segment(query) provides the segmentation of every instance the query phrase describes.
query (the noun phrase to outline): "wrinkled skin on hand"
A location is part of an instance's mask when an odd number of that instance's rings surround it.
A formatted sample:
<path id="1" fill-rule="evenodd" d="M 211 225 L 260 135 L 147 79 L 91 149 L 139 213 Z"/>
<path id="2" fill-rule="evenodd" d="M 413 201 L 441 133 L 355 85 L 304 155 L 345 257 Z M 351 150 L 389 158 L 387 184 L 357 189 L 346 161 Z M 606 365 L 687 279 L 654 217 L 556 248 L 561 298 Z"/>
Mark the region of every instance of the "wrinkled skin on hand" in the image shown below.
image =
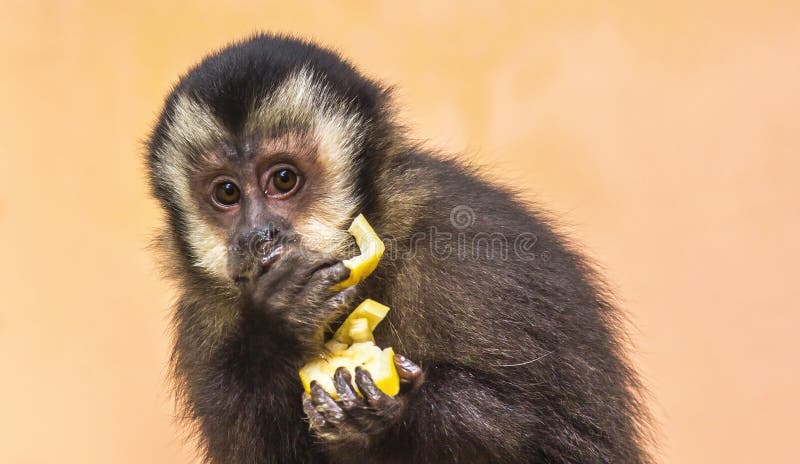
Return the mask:
<path id="1" fill-rule="evenodd" d="M 333 256 L 301 250 L 290 250 L 280 257 L 268 271 L 243 283 L 242 292 L 249 300 L 248 306 L 269 314 L 273 320 L 282 320 L 287 326 L 285 333 L 291 333 L 310 350 L 317 349 L 321 345 L 324 328 L 328 322 L 351 306 L 357 293 L 356 287 L 335 290 L 335 285 L 348 277 L 350 272 L 344 264 Z"/>
<path id="2" fill-rule="evenodd" d="M 303 393 L 302 398 L 303 408 L 308 419 L 310 428 L 325 446 L 331 449 L 367 447 L 374 437 L 378 436 L 393 426 L 402 417 L 409 395 L 413 394 L 423 382 L 423 372 L 421 367 L 400 354 L 396 354 L 394 360 L 401 382 L 401 392 L 394 397 L 385 394 L 375 384 L 368 370 L 357 367 L 355 373 L 355 381 L 361 396 L 352 387 L 350 371 L 341 366 L 334 375 L 334 383 L 340 400 L 336 401 L 316 382 L 312 382 L 310 393 Z"/>

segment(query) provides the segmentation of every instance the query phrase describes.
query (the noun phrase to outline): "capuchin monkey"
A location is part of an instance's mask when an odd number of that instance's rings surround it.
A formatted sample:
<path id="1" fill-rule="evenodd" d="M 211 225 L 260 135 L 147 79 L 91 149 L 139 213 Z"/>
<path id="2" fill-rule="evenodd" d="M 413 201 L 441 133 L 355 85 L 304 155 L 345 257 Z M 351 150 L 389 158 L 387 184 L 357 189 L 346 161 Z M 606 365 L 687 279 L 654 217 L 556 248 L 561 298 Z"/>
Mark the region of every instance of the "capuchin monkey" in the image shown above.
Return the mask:
<path id="1" fill-rule="evenodd" d="M 636 373 L 625 358 L 621 316 L 597 275 L 572 242 L 555 231 L 550 219 L 475 169 L 427 150 L 410 139 L 397 119 L 387 87 L 363 75 L 333 51 L 288 36 L 258 35 L 211 54 L 182 77 L 168 97 L 148 142 L 147 166 L 153 193 L 164 209 L 166 224 L 158 240 L 168 274 L 177 285 L 172 366 L 182 416 L 199 439 L 205 463 L 648 463 L 647 417 Z M 367 370 L 336 371 L 337 401 L 317 385 L 304 394 L 297 369 L 324 352 L 325 339 L 365 297 L 393 308 L 374 333 L 378 346 L 393 347 L 403 389 L 394 398 L 379 391 Z M 362 212 L 386 244 L 386 253 L 374 273 L 358 285 L 342 290 L 335 286 L 350 274 L 341 261 L 358 254 L 347 226 Z"/>

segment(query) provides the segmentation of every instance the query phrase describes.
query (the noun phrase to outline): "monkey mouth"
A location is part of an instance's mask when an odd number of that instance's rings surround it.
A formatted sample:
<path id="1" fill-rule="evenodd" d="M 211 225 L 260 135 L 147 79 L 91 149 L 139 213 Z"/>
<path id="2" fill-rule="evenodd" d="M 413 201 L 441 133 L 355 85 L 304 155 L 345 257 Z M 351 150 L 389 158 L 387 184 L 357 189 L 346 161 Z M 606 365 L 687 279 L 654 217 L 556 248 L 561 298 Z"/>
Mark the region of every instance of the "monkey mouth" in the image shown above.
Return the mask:
<path id="1" fill-rule="evenodd" d="M 262 275 L 267 273 L 279 258 L 283 255 L 285 250 L 282 245 L 278 245 L 267 250 L 266 250 L 247 265 L 245 269 L 233 276 L 234 283 L 238 284 L 242 284 L 246 283 L 252 279 L 256 279 Z"/>
<path id="2" fill-rule="evenodd" d="M 259 275 L 266 273 L 280 257 L 284 252 L 284 246 L 278 245 L 273 248 L 267 253 L 259 258 Z"/>

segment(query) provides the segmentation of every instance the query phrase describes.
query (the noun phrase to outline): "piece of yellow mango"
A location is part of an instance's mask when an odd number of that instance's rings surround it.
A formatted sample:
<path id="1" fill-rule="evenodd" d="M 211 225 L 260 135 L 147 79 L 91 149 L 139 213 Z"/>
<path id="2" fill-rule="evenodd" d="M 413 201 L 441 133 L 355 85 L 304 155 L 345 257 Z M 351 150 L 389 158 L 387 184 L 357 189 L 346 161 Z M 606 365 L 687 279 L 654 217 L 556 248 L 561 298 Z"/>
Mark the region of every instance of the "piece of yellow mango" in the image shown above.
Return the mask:
<path id="1" fill-rule="evenodd" d="M 353 320 L 364 319 L 368 326 L 368 330 L 371 335 L 375 328 L 385 317 L 391 308 L 371 299 L 366 299 L 353 310 L 337 331 L 333 335 L 332 339 L 344 344 L 352 344 L 354 341 L 350 333 Z"/>
<path id="2" fill-rule="evenodd" d="M 340 289 L 355 285 L 363 280 L 374 271 L 385 250 L 385 246 L 362 214 L 359 214 L 354 220 L 350 226 L 348 231 L 355 239 L 360 251 L 359 255 L 343 261 L 344 265 L 350 270 L 350 276 L 336 286 Z"/>

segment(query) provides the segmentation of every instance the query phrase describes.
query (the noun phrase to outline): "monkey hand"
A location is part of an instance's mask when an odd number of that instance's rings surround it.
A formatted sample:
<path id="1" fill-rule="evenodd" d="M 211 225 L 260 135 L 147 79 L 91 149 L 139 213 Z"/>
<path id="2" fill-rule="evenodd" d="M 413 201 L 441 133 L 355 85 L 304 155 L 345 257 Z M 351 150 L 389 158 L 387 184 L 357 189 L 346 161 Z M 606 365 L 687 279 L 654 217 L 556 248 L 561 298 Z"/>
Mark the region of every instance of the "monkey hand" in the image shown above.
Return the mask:
<path id="1" fill-rule="evenodd" d="M 339 400 L 335 400 L 317 383 L 313 382 L 309 393 L 303 393 L 302 403 L 312 431 L 331 449 L 354 447 L 362 449 L 372 443 L 374 439 L 397 423 L 403 415 L 409 397 L 415 393 L 423 381 L 424 374 L 420 366 L 401 355 L 396 354 L 394 360 L 401 382 L 401 392 L 394 397 L 385 394 L 375 384 L 369 372 L 359 367 L 355 370 L 355 383 L 361 395 L 355 391 L 351 382 L 351 374 L 344 366 L 336 370 L 333 378 Z"/>
<path id="2" fill-rule="evenodd" d="M 299 339 L 315 343 L 321 343 L 324 329 L 331 317 L 341 313 L 343 308 L 351 305 L 355 298 L 357 287 L 339 289 L 334 286 L 348 278 L 350 271 L 342 262 L 331 256 L 302 250 L 293 250 L 287 252 L 276 261 L 273 266 L 257 278 L 248 283 L 244 291 L 248 296 L 253 307 L 285 321 L 289 326 L 289 331 Z"/>

